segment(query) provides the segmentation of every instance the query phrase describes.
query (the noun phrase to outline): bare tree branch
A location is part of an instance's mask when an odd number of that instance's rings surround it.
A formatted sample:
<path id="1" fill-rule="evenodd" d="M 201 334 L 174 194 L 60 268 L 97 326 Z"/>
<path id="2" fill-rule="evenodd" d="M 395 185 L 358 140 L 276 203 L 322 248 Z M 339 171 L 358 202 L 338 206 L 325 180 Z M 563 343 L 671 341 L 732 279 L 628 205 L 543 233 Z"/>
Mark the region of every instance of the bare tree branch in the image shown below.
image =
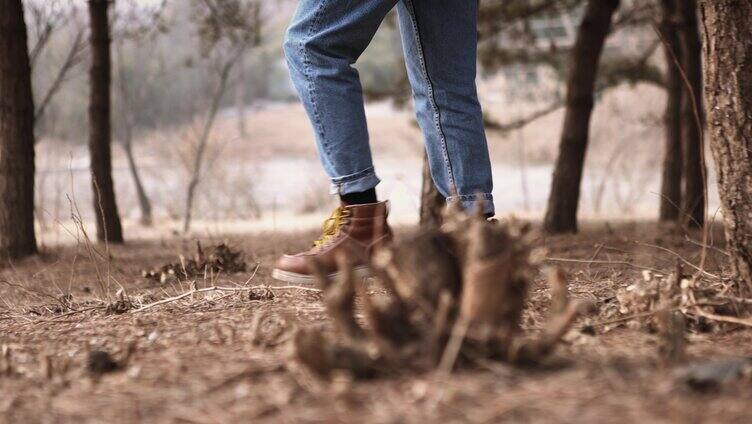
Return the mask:
<path id="1" fill-rule="evenodd" d="M 32 28 L 35 38 L 35 43 L 31 46 L 29 55 L 32 69 L 41 53 L 47 45 L 51 38 L 53 33 L 63 25 L 68 19 L 64 10 L 60 8 L 60 2 L 57 0 L 52 0 L 38 3 L 30 3 L 28 9 L 31 16 L 31 20 L 30 27 Z"/>
<path id="2" fill-rule="evenodd" d="M 214 93 L 208 115 L 201 132 L 196 149 L 191 171 L 191 178 L 188 185 L 185 213 L 183 227 L 183 231 L 187 233 L 190 229 L 195 191 L 200 181 L 203 161 L 211 132 L 223 98 L 228 86 L 228 82 L 233 68 L 243 56 L 243 52 L 247 47 L 247 42 L 242 42 L 234 53 L 225 62 L 221 67 L 217 87 Z"/>
<path id="3" fill-rule="evenodd" d="M 65 80 L 67 75 L 71 69 L 81 61 L 81 54 L 85 46 L 84 39 L 84 32 L 81 28 L 77 33 L 65 59 L 50 87 L 42 98 L 37 106 L 34 114 L 35 122 L 38 122 L 43 115 L 52 99 L 59 90 Z"/>
<path id="4" fill-rule="evenodd" d="M 624 59 L 616 61 L 609 67 L 604 66 L 600 74 L 600 80 L 596 89 L 596 94 L 601 95 L 605 92 L 620 85 L 624 82 L 634 83 L 645 82 L 664 87 L 663 73 L 658 69 L 650 65 L 649 61 L 655 52 L 660 43 L 657 39 L 644 54 L 635 60 Z M 505 123 L 496 123 L 490 119 L 487 126 L 489 130 L 503 133 L 520 129 L 559 110 L 566 105 L 566 99 L 560 98 L 525 117 Z"/>

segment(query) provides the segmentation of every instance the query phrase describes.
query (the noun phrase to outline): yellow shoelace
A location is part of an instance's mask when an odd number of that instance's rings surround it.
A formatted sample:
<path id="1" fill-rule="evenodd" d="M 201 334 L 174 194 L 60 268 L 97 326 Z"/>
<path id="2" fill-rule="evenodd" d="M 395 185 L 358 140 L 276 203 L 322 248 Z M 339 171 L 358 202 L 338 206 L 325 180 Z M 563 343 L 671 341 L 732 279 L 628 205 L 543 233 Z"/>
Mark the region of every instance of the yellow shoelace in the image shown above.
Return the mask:
<path id="1" fill-rule="evenodd" d="M 330 217 L 325 220 L 322 226 L 322 234 L 320 238 L 314 242 L 314 247 L 320 247 L 328 243 L 332 238 L 338 234 L 341 228 L 346 221 L 346 218 L 350 216 L 350 211 L 342 207 L 338 207 L 332 214 Z"/>

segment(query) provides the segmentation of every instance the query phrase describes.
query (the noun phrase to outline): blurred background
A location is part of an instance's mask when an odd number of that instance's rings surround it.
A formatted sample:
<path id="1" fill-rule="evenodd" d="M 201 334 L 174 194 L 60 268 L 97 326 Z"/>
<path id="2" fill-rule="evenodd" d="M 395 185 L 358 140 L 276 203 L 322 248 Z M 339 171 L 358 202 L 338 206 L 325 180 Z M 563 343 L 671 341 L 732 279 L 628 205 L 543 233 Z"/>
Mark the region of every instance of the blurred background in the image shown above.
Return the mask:
<path id="1" fill-rule="evenodd" d="M 155 237 L 185 230 L 210 233 L 300 229 L 315 226 L 337 201 L 328 194 L 328 181 L 319 163 L 310 125 L 290 83 L 281 48 L 286 26 L 295 9 L 296 1 L 272 0 L 261 2 L 253 14 L 237 20 L 237 32 L 252 31 L 252 42 L 237 46 L 233 38 L 214 35 L 201 1 L 117 0 L 112 15 L 113 175 L 120 212 L 128 238 Z M 564 118 L 568 58 L 587 2 L 571 0 L 540 2 L 541 8 L 514 15 L 507 8 L 519 2 L 481 1 L 479 91 L 486 116 L 498 213 L 539 220 L 545 212 Z M 580 218 L 603 220 L 657 219 L 661 197 L 667 91 L 664 75 L 668 62 L 656 26 L 660 16 L 660 1 L 623 1 L 606 44 L 599 74 L 580 201 Z M 93 221 L 88 151 L 88 18 L 84 1 L 54 0 L 25 0 L 36 109 L 37 165 L 36 215 L 41 243 L 51 245 L 71 240 L 72 220 Z M 366 107 L 377 172 L 383 181 L 378 188 L 379 197 L 392 200 L 393 222 L 406 224 L 418 222 L 422 179 L 423 140 L 413 117 L 396 23 L 389 17 L 357 65 L 368 99 Z M 718 204 L 713 173 L 709 168 L 709 212 L 713 216 Z"/>

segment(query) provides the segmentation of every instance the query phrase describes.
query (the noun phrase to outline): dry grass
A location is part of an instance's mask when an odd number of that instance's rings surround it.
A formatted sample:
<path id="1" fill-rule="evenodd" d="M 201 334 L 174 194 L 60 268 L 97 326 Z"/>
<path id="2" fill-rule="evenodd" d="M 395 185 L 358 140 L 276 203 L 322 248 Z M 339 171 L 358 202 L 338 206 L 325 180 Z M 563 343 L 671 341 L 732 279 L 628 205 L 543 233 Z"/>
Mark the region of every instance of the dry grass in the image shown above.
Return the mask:
<path id="1" fill-rule="evenodd" d="M 97 293 L 97 270 L 106 268 L 102 258 L 88 255 L 84 246 L 56 250 L 0 270 L 0 361 L 0 422 L 231 422 L 257 420 L 292 422 L 346 422 L 356 419 L 368 422 L 495 422 L 499 421 L 572 422 L 751 422 L 752 410 L 747 401 L 752 392 L 747 382 L 734 382 L 712 393 L 694 393 L 676 382 L 671 369 L 658 358 L 659 337 L 626 322 L 601 327 L 618 290 L 641 278 L 642 267 L 671 271 L 676 259 L 670 254 L 643 244 L 661 245 L 698 264 L 699 248 L 680 232 L 652 224 L 626 224 L 613 229 L 604 224 L 590 224 L 579 235 L 550 238 L 536 242 L 547 247 L 549 256 L 578 262 L 558 262 L 569 272 L 571 297 L 596 301 L 602 313 L 581 331 L 570 332 L 547 366 L 533 369 L 515 368 L 490 362 L 453 374 L 449 380 L 440 374 L 407 375 L 362 382 L 338 375 L 331 384 L 324 384 L 291 359 L 288 341 L 297 327 L 319 323 L 329 328 L 320 294 L 311 290 L 271 289 L 273 295 L 249 296 L 250 290 L 200 292 L 138 312 L 113 313 L 102 307 L 116 299 L 119 284 L 127 297 L 139 306 L 210 286 L 272 285 L 270 265 L 280 251 L 303 247 L 308 235 L 268 235 L 229 241 L 246 252 L 251 265 L 245 273 L 200 278 L 195 285 L 185 281 L 161 285 L 140 277 L 141 270 L 155 268 L 195 249 L 193 241 L 167 240 L 111 248 L 109 301 Z M 690 333 L 687 354 L 689 360 L 752 355 L 752 330 L 719 326 L 709 333 Z M 531 289 L 531 297 L 522 322 L 526 330 L 538 330 L 551 296 L 541 274 Z M 104 350 L 124 365 L 122 370 L 100 376 L 86 372 L 87 357 L 92 350 Z M 718 273 L 724 255 L 710 249 L 707 272 Z M 713 232 L 716 242 L 722 239 L 719 229 Z M 203 240 L 206 246 L 217 240 Z"/>

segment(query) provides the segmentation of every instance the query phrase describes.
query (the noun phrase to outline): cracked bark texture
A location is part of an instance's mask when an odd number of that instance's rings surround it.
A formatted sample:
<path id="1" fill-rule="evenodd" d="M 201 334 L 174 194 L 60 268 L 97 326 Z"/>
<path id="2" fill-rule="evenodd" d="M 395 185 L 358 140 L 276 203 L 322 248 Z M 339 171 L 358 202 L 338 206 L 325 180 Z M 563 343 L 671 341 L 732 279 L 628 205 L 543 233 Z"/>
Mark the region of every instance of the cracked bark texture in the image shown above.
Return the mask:
<path id="1" fill-rule="evenodd" d="M 23 8 L 21 0 L 2 0 L 0 4 L 0 259 L 13 259 L 33 254 L 37 250 L 34 229 L 34 178 L 35 168 L 34 145 L 34 110 L 31 83 L 31 75 Z"/>
<path id="2" fill-rule="evenodd" d="M 700 3 L 701 19 L 704 33 L 705 97 L 708 110 L 707 123 L 711 145 L 718 176 L 718 185 L 722 206 L 727 242 L 733 269 L 736 273 L 739 291 L 747 295 L 752 295 L 752 18 L 752 0 L 704 0 Z"/>

